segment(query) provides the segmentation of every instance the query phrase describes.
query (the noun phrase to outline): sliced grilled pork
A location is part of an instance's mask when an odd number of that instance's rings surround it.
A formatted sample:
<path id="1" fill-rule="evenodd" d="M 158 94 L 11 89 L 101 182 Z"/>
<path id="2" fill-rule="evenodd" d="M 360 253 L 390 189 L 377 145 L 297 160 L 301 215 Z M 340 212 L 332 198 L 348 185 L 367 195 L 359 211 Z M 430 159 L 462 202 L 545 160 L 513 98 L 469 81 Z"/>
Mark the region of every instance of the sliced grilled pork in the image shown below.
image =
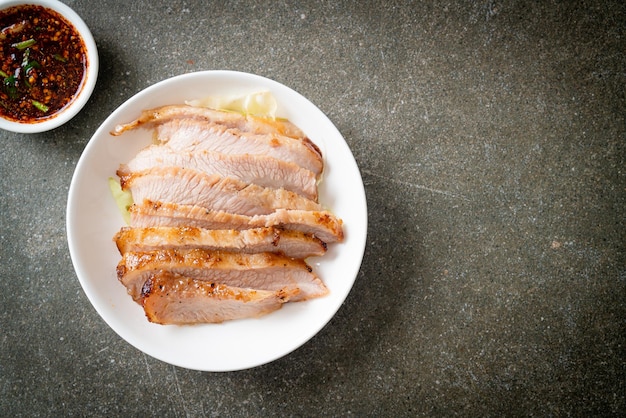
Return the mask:
<path id="1" fill-rule="evenodd" d="M 170 249 L 141 252 L 125 252 L 117 267 L 117 278 L 127 287 L 128 293 L 137 301 L 141 296 L 141 289 L 148 278 L 159 271 L 167 271 L 198 279 L 228 285 L 226 286 L 276 291 L 282 289 L 291 292 L 299 288 L 299 293 L 293 297 L 291 301 L 298 301 L 322 296 L 328 293 L 328 289 L 303 260 L 290 258 L 282 255 L 271 253 L 260 253 L 250 254 L 203 250 L 199 249 L 175 250 Z"/>
<path id="2" fill-rule="evenodd" d="M 126 131 L 134 129 L 141 126 L 159 124 L 173 119 L 190 118 L 217 123 L 244 131 L 252 132 L 262 134 L 277 134 L 287 136 L 294 138 L 305 138 L 304 133 L 296 126 L 290 122 L 283 119 L 272 119 L 255 117 L 234 112 L 221 111 L 202 107 L 197 107 L 185 105 L 168 105 L 157 108 L 144 110 L 139 118 L 126 124 L 117 125 L 111 135 L 119 135 Z"/>
<path id="3" fill-rule="evenodd" d="M 130 207 L 131 217 L 131 225 L 138 227 L 170 226 L 174 227 L 189 226 L 211 229 L 234 229 L 241 230 L 262 227 L 280 227 L 287 230 L 293 230 L 312 235 L 327 243 L 341 242 L 344 237 L 342 225 L 342 221 L 330 212 L 326 211 L 278 210 L 268 215 L 245 216 L 223 211 L 212 211 L 199 206 L 189 205 L 183 205 L 146 200 L 141 202 L 139 201 Z"/>
<path id="4" fill-rule="evenodd" d="M 277 209 L 320 210 L 320 204 L 295 193 L 282 189 L 265 188 L 230 178 L 217 175 L 208 175 L 194 170 L 177 167 L 166 167 L 162 168 L 153 168 L 140 172 L 132 173 L 121 178 L 122 189 L 131 191 L 134 200 L 143 203 L 144 199 L 190 205 L 196 205 L 214 210 L 227 210 L 231 212 L 250 216 L 271 213 Z"/>
<path id="5" fill-rule="evenodd" d="M 132 252 L 151 251 L 161 249 L 189 249 L 196 248 L 215 251 L 217 250 L 235 252 L 253 253 L 264 252 L 277 252 L 293 258 L 303 258 L 323 255 L 326 250 L 326 244 L 316 237 L 296 231 L 287 231 L 272 227 L 243 230 L 211 230 L 184 226 L 182 227 L 157 227 L 139 228 L 123 227 L 116 235 L 114 239 L 121 254 Z"/>
<path id="6" fill-rule="evenodd" d="M 322 155 L 318 148 L 308 139 L 299 140 L 275 134 L 259 134 L 248 132 L 218 124 L 192 119 L 173 119 L 156 126 L 156 136 L 159 141 L 174 149 L 181 150 L 208 150 L 231 154 L 242 154 L 263 155 L 294 163 L 319 175 L 323 167 Z"/>
<path id="7" fill-rule="evenodd" d="M 297 291 L 268 291 L 236 288 L 213 282 L 204 281 L 165 272 L 161 272 L 149 277 L 142 289 L 142 304 L 147 317 L 150 322 L 162 324 L 188 325 L 202 323 L 218 323 L 229 320 L 256 317 L 261 316 L 279 309 Z"/>
<path id="8" fill-rule="evenodd" d="M 152 145 L 141 151 L 127 164 L 121 166 L 117 173 L 123 177 L 135 172 L 139 172 L 156 167 L 178 167 L 192 169 L 208 174 L 217 174 L 223 177 L 230 177 L 244 182 L 277 189 L 282 188 L 302 195 L 312 200 L 317 200 L 317 180 L 314 173 L 293 163 L 261 155 L 239 154 L 234 155 L 205 150 L 198 150 L 194 152 L 184 151 L 176 151 L 166 146 Z"/>

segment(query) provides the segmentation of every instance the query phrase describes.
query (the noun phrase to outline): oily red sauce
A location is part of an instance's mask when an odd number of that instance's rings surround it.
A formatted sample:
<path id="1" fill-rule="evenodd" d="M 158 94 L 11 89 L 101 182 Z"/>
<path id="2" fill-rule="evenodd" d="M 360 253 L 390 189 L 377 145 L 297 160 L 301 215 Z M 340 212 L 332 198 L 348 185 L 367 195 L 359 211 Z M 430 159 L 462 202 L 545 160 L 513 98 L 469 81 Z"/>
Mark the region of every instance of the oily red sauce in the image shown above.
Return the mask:
<path id="1" fill-rule="evenodd" d="M 53 116 L 69 104 L 81 87 L 86 73 L 87 59 L 86 48 L 82 39 L 75 27 L 54 10 L 34 5 L 15 6 L 0 12 L 0 77 L 2 81 L 0 88 L 0 117 L 21 122 L 33 122 Z"/>

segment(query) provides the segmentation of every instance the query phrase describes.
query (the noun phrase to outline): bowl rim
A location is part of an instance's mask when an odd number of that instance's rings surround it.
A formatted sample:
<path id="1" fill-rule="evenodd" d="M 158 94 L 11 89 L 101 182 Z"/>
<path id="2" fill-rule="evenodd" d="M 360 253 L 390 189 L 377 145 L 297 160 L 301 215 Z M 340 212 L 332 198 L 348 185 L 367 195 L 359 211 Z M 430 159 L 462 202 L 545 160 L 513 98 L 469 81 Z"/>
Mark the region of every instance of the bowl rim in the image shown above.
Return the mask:
<path id="1" fill-rule="evenodd" d="M 99 58 L 96 44 L 91 32 L 85 22 L 72 8 L 57 0 L 10 0 L 0 3 L 0 10 L 5 10 L 9 8 L 30 5 L 41 6 L 55 11 L 60 14 L 75 27 L 85 43 L 87 58 L 87 68 L 84 80 L 77 96 L 62 110 L 49 118 L 27 123 L 10 120 L 0 116 L 0 129 L 20 133 L 38 133 L 48 131 L 58 127 L 72 119 L 85 105 L 89 99 L 95 87 L 99 69 Z"/>

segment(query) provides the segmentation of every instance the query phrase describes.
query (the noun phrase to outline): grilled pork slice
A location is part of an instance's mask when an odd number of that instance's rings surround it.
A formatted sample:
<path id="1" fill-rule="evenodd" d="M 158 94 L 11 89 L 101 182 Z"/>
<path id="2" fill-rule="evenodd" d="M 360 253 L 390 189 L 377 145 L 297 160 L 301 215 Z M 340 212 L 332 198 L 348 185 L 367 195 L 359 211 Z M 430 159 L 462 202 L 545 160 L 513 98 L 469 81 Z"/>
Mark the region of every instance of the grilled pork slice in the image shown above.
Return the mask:
<path id="1" fill-rule="evenodd" d="M 222 125 L 191 119 L 175 119 L 156 126 L 156 139 L 174 149 L 181 150 L 208 150 L 231 154 L 240 154 L 263 155 L 294 163 L 319 175 L 323 168 L 323 160 L 320 150 L 308 139 L 295 139 L 275 134 L 259 134 L 248 132 Z"/>
<path id="2" fill-rule="evenodd" d="M 268 291 L 236 288 L 213 282 L 209 282 L 165 272 L 161 272 L 149 277 L 142 289 L 142 303 L 146 316 L 150 322 L 162 324 L 188 325 L 202 323 L 218 323 L 229 320 L 258 317 L 277 310 L 297 292 L 281 290 L 275 291 Z"/>
<path id="3" fill-rule="evenodd" d="M 167 271 L 189 277 L 236 287 L 275 291 L 282 289 L 291 292 L 299 288 L 299 293 L 292 298 L 293 302 L 322 296 L 328 293 L 328 289 L 303 260 L 272 253 L 259 253 L 251 254 L 204 250 L 200 249 L 180 250 L 165 249 L 152 251 L 124 253 L 117 267 L 117 277 L 126 287 L 129 294 L 137 301 L 141 296 L 141 289 L 148 278 L 159 271 Z"/>
<path id="4" fill-rule="evenodd" d="M 293 258 L 305 258 L 311 256 L 322 256 L 326 250 L 326 244 L 316 237 L 297 231 L 287 231 L 272 227 L 243 230 L 211 230 L 184 226 L 182 227 L 156 227 L 140 228 L 124 227 L 115 235 L 114 239 L 120 253 L 150 251 L 161 249 L 189 249 L 196 248 L 215 251 L 217 250 L 235 252 L 253 253 L 264 252 L 277 252 Z"/>
<path id="5" fill-rule="evenodd" d="M 131 219 L 131 226 L 143 227 L 169 226 L 173 227 L 190 226 L 209 229 L 231 229 L 242 230 L 261 227 L 278 227 L 288 230 L 292 230 L 312 235 L 327 243 L 341 242 L 344 237 L 342 225 L 342 221 L 329 211 L 278 210 L 268 215 L 245 216 L 223 211 L 212 211 L 202 207 L 146 200 L 137 202 L 130 207 Z"/>
<path id="6" fill-rule="evenodd" d="M 157 167 L 181 167 L 195 170 L 208 174 L 217 174 L 223 177 L 230 177 L 244 182 L 277 189 L 282 188 L 300 194 L 311 200 L 317 200 L 317 180 L 314 173 L 300 167 L 296 164 L 271 157 L 245 154 L 230 155 L 212 151 L 200 150 L 194 152 L 182 151 L 176 151 L 166 146 L 152 145 L 139 152 L 129 163 L 120 166 L 118 172 L 122 177 L 127 176 L 134 172 L 138 172 Z"/>
<path id="7" fill-rule="evenodd" d="M 287 190 L 266 188 L 227 177 L 222 177 L 218 175 L 209 175 L 194 170 L 177 167 L 156 167 L 141 172 L 137 172 L 121 177 L 121 185 L 123 190 L 130 190 L 134 200 L 141 202 L 145 199 L 189 205 L 196 205 L 214 210 L 227 210 L 231 212 L 250 216 L 271 213 L 278 209 L 320 210 L 320 205 L 316 202 Z"/>
<path id="8" fill-rule="evenodd" d="M 111 135 L 120 135 L 124 132 L 145 125 L 153 125 L 162 123 L 173 119 L 190 118 L 217 123 L 244 131 L 262 134 L 277 134 L 295 138 L 305 138 L 304 133 L 296 126 L 287 120 L 281 119 L 273 119 L 256 117 L 249 115 L 244 115 L 234 112 L 223 111 L 202 107 L 197 107 L 186 105 L 168 105 L 157 108 L 144 110 L 139 117 L 139 118 L 126 124 L 121 124 L 115 127 Z"/>

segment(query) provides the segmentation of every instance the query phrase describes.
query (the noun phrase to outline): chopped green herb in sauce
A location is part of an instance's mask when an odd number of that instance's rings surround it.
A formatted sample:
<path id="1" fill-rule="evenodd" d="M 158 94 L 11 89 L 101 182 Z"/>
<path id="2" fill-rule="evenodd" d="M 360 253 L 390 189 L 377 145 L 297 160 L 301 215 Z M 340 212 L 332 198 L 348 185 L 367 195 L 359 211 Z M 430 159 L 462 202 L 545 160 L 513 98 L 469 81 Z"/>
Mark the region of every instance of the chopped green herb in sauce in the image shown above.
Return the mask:
<path id="1" fill-rule="evenodd" d="M 52 116 L 69 104 L 82 85 L 86 70 L 87 63 L 86 48 L 82 39 L 74 27 L 55 11 L 41 6 L 31 5 L 22 5 L 8 8 L 0 12 L 0 116 L 22 122 L 31 122 Z"/>
<path id="2" fill-rule="evenodd" d="M 32 38 L 25 41 L 19 42 L 12 45 L 14 47 L 21 51 L 27 48 L 36 44 L 36 41 Z"/>
<path id="3" fill-rule="evenodd" d="M 31 102 L 36 108 L 45 113 L 46 112 L 48 112 L 49 108 L 49 107 L 35 100 L 31 100 Z"/>

